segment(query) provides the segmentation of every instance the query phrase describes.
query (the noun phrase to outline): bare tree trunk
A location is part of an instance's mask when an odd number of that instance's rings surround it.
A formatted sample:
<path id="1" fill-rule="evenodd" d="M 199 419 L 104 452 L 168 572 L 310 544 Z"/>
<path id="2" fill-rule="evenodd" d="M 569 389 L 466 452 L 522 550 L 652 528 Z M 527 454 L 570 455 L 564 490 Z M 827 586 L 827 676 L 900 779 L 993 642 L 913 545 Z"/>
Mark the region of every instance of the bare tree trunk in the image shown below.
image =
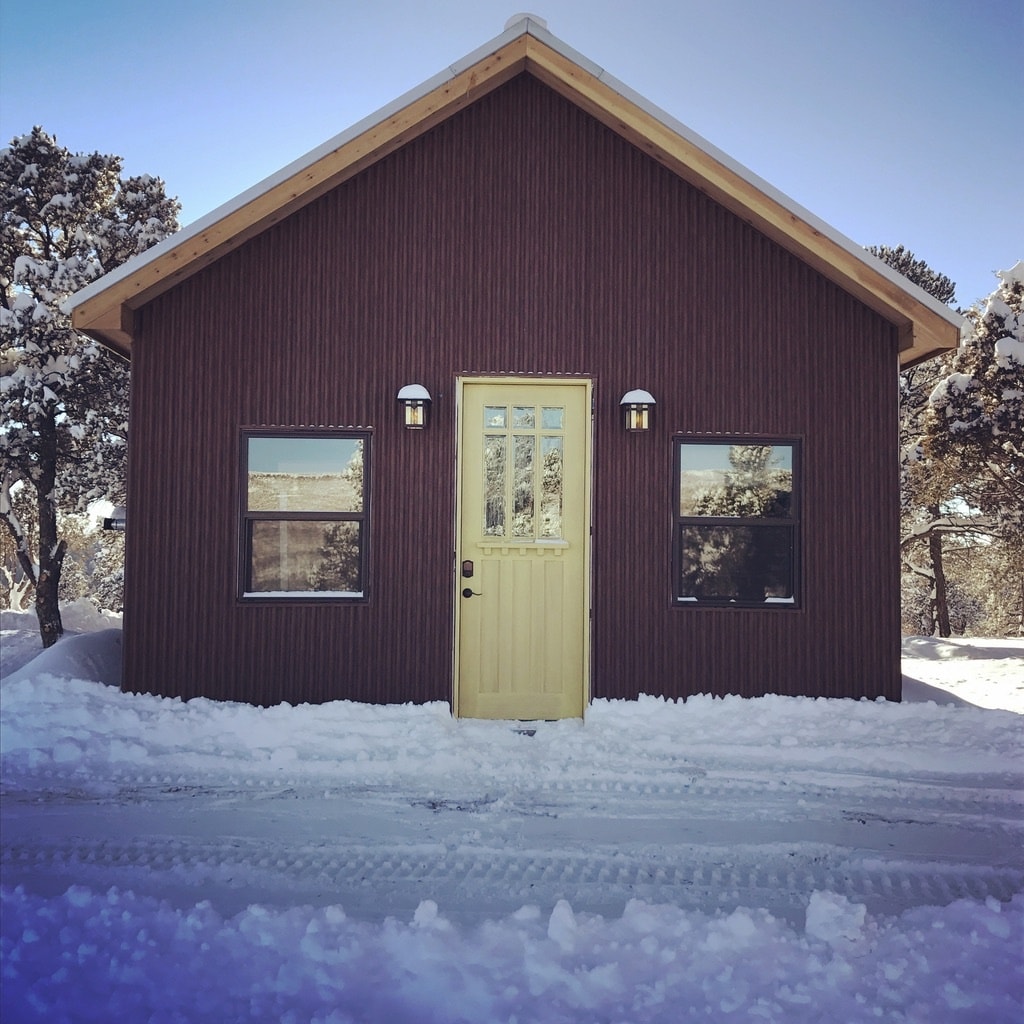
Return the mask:
<path id="1" fill-rule="evenodd" d="M 934 600 L 929 597 L 929 600 L 923 605 L 920 616 L 921 622 L 921 636 L 933 636 L 935 629 Z"/>
<path id="2" fill-rule="evenodd" d="M 64 633 L 59 604 L 59 585 L 67 542 L 58 539 L 57 506 L 53 495 L 56 484 L 56 427 L 48 422 L 50 428 L 47 433 L 52 441 L 52 452 L 47 452 L 50 457 L 40 459 L 40 472 L 38 478 L 31 481 L 37 493 L 39 553 L 38 558 L 39 569 L 36 584 L 35 608 L 43 647 L 48 648 L 57 642 Z M 47 444 L 44 451 L 51 447 Z"/>
<path id="3" fill-rule="evenodd" d="M 45 551 L 41 545 L 40 552 L 40 570 L 35 592 L 35 608 L 43 647 L 48 648 L 57 642 L 64 633 L 58 598 L 61 569 L 66 551 L 66 542 L 62 540 Z M 42 545 L 44 534 L 42 516 L 40 522 L 40 537 Z"/>
<path id="4" fill-rule="evenodd" d="M 951 636 L 946 581 L 943 563 L 942 540 L 941 530 L 932 530 L 928 537 L 930 559 L 933 573 L 933 591 L 934 619 L 938 627 L 938 633 L 940 637 L 947 638 Z M 939 509 L 934 507 L 928 510 L 934 519 L 939 516 Z"/>

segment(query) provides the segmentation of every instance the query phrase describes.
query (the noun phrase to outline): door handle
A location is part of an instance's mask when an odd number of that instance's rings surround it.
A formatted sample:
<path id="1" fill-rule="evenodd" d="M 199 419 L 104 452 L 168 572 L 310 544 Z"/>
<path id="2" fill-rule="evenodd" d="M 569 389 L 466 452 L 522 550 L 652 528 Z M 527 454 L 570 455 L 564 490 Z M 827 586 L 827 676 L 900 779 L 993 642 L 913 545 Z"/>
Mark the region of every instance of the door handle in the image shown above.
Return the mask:
<path id="1" fill-rule="evenodd" d="M 467 587 L 462 590 L 462 597 L 467 598 L 474 596 L 482 596 L 482 594 L 474 591 L 469 587 Z"/>

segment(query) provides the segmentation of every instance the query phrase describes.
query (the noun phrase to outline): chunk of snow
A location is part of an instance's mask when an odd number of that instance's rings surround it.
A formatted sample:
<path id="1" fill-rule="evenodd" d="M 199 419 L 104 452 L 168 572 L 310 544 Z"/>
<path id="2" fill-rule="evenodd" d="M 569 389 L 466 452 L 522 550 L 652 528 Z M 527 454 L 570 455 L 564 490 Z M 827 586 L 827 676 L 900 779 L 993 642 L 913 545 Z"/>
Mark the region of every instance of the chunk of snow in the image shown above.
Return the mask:
<path id="1" fill-rule="evenodd" d="M 865 905 L 852 903 L 843 895 L 827 892 L 815 892 L 811 896 L 807 910 L 805 930 L 808 935 L 833 946 L 857 942 L 861 937 L 867 911 Z"/>
<path id="2" fill-rule="evenodd" d="M 1013 369 L 1013 363 L 1024 368 L 1024 342 L 1009 337 L 1005 337 L 995 342 L 995 352 L 997 365 L 1003 369 Z"/>
<path id="3" fill-rule="evenodd" d="M 1019 260 L 1010 270 L 997 271 L 996 275 L 1006 286 L 1011 287 L 1016 284 L 1024 284 L 1024 260 Z"/>

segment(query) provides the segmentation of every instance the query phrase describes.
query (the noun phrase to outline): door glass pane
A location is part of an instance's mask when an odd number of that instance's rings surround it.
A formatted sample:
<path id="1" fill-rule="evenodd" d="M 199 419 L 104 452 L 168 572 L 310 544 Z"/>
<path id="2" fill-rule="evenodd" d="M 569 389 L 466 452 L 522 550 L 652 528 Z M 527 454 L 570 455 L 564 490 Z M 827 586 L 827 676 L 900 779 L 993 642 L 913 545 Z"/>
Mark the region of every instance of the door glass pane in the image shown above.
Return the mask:
<path id="1" fill-rule="evenodd" d="M 542 428 L 546 430 L 560 430 L 564 429 L 564 407 L 542 407 Z"/>
<path id="2" fill-rule="evenodd" d="M 513 492 L 513 536 L 522 538 L 534 536 L 534 466 L 535 436 L 514 436 L 515 462 Z"/>
<path id="3" fill-rule="evenodd" d="M 291 511 L 310 512 L 333 511 L 361 512 L 363 508 L 363 440 L 354 438 L 252 437 L 248 441 L 247 476 L 247 506 L 249 511 Z"/>
<path id="4" fill-rule="evenodd" d="M 560 539 L 563 533 L 563 470 L 565 407 L 514 404 L 506 406 L 484 406 L 484 491 L 483 514 L 485 535 L 525 541 Z"/>
<path id="5" fill-rule="evenodd" d="M 499 435 L 486 435 L 484 442 L 484 534 L 491 536 L 504 536 L 506 515 L 505 500 L 506 458 L 506 437 Z"/>
<path id="6" fill-rule="evenodd" d="M 535 407 L 531 406 L 513 406 L 512 425 L 514 429 L 531 429 L 535 427 Z"/>
<path id="7" fill-rule="evenodd" d="M 559 437 L 543 437 L 542 442 L 542 462 L 540 536 L 545 539 L 562 538 L 563 476 L 563 439 Z"/>

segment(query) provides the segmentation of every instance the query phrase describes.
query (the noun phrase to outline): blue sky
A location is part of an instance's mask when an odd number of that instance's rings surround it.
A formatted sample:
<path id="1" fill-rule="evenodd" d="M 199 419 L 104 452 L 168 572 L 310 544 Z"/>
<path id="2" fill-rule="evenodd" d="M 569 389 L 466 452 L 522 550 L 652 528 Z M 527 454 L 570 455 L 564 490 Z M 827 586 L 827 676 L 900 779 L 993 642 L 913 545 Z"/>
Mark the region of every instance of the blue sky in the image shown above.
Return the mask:
<path id="1" fill-rule="evenodd" d="M 173 0 L 0 0 L 0 136 L 3 144 L 39 123 L 70 149 L 120 154 L 129 173 L 157 173 L 183 204 L 182 223 L 195 220 L 500 34 L 509 16 L 526 8 L 547 19 L 549 31 L 859 244 L 903 244 L 956 282 L 958 303 L 965 306 L 996 288 L 994 273 L 1024 257 L 1024 60 L 1024 0 L 630 0 L 542 0 L 525 8 L 489 0 Z"/>

